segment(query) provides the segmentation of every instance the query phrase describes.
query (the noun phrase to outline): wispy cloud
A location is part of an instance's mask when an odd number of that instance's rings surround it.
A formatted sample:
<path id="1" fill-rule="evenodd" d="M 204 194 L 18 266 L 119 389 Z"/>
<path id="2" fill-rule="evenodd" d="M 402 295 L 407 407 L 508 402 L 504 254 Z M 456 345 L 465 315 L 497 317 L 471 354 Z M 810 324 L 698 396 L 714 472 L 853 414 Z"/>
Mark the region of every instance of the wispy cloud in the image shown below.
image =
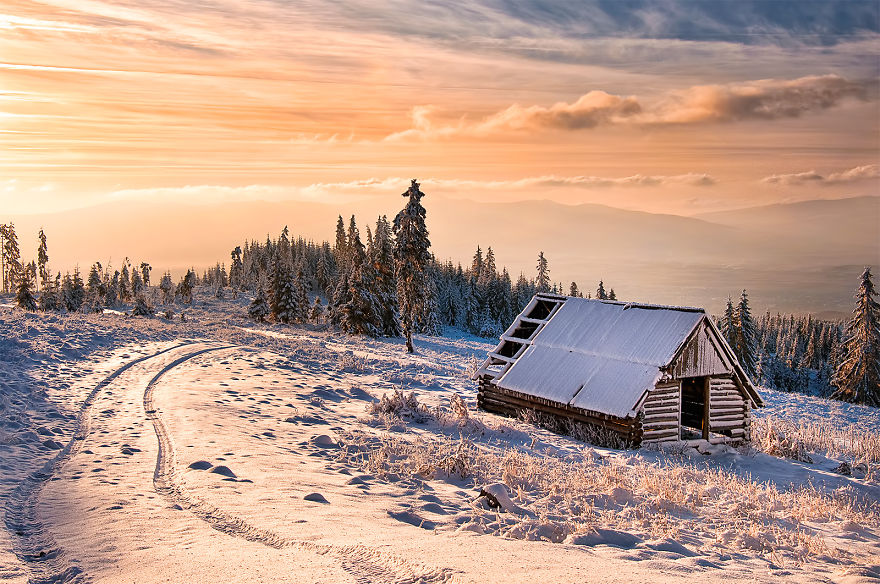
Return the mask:
<path id="1" fill-rule="evenodd" d="M 788 186 L 817 185 L 837 185 L 851 183 L 880 178 L 880 165 L 874 164 L 869 164 L 852 168 L 844 171 L 831 173 L 823 175 L 813 170 L 799 173 L 781 174 L 775 174 L 763 178 L 760 182 L 767 184 L 776 184 Z"/>
<path id="2" fill-rule="evenodd" d="M 245 186 L 191 185 L 172 187 L 133 189 L 124 189 L 111 192 L 107 198 L 114 201 L 125 200 L 172 201 L 193 204 L 211 204 L 241 201 L 288 201 L 295 200 L 328 203 L 346 201 L 405 191 L 410 179 L 406 177 L 376 177 L 349 181 L 313 183 L 305 186 L 290 186 L 255 184 Z M 715 185 L 719 181 L 707 174 L 690 173 L 677 175 L 645 175 L 639 174 L 623 177 L 578 176 L 558 176 L 552 175 L 529 177 L 513 180 L 476 180 L 431 178 L 418 178 L 424 188 L 443 193 L 453 193 L 483 191 L 509 191 L 531 192 L 537 189 L 595 189 L 683 186 L 705 187 Z"/>
<path id="3" fill-rule="evenodd" d="M 526 106 L 515 104 L 480 120 L 472 121 L 462 118 L 453 124 L 437 122 L 438 107 L 418 106 L 412 110 L 413 128 L 389 135 L 386 139 L 391 141 L 411 139 L 446 138 L 457 136 L 481 137 L 508 132 L 591 129 L 601 125 L 668 125 L 796 118 L 802 115 L 835 107 L 848 98 L 865 100 L 874 97 L 869 84 L 851 81 L 836 75 L 826 75 L 787 80 L 770 79 L 723 85 L 701 85 L 655 97 L 619 96 L 596 90 L 588 92 L 572 103 L 560 102 L 547 107 L 538 105 Z"/>

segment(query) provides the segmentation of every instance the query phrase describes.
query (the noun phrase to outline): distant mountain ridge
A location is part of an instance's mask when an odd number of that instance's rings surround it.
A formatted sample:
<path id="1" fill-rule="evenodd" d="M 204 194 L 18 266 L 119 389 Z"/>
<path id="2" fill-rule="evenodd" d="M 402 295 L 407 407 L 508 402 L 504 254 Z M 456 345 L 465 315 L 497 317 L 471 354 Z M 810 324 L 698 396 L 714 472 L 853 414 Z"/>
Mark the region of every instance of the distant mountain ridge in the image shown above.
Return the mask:
<path id="1" fill-rule="evenodd" d="M 867 197 L 773 205 L 687 217 L 633 211 L 593 204 L 570 206 L 548 201 L 494 203 L 430 196 L 424 198 L 433 252 L 440 261 L 452 260 L 468 266 L 476 246 L 493 247 L 499 267 L 506 265 L 515 280 L 521 271 L 532 278 L 539 249 L 550 260 L 551 278 L 567 286 L 574 279 L 585 292 L 594 289 L 600 278 L 615 288 L 621 297 L 662 303 L 700 305 L 717 312 L 727 295 L 748 288 L 758 307 L 791 311 L 848 311 L 852 290 L 861 265 L 877 265 L 880 258 L 880 197 Z M 355 214 L 363 236 L 380 212 L 392 218 L 403 205 L 398 194 L 345 204 L 310 202 L 234 202 L 213 206 L 178 204 L 173 207 L 141 201 L 120 202 L 61 213 L 14 216 L 25 259 L 35 254 L 37 230 L 43 226 L 49 239 L 50 268 L 71 269 L 76 263 L 85 271 L 94 260 L 119 266 L 124 257 L 150 262 L 157 270 L 198 268 L 229 261 L 229 250 L 247 240 L 274 239 L 287 224 L 293 236 L 332 241 L 337 217 Z"/>

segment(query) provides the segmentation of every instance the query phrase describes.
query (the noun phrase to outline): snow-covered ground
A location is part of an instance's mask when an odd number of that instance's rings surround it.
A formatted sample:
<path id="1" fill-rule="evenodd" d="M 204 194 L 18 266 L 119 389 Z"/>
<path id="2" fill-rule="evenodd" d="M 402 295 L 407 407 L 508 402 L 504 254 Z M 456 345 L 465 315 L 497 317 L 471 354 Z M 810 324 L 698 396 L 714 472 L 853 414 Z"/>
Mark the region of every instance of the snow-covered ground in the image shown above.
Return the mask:
<path id="1" fill-rule="evenodd" d="M 244 318 L 246 300 L 214 300 L 200 295 L 184 321 L 103 315 L 44 315 L 0 305 L 0 499 L 5 529 L 0 530 L 0 582 L 532 582 L 537 575 L 545 582 L 713 582 L 717 581 L 864 582 L 880 579 L 879 411 L 802 396 L 764 392 L 768 407 L 756 413 L 757 449 L 715 448 L 623 451 L 597 448 L 522 422 L 476 411 L 471 371 L 492 345 L 454 331 L 444 338 L 416 338 L 417 354 L 405 355 L 401 339 L 369 340 L 301 327 L 258 325 Z M 813 462 L 772 456 L 763 451 L 775 451 Z M 845 460 L 852 477 L 833 471 Z"/>

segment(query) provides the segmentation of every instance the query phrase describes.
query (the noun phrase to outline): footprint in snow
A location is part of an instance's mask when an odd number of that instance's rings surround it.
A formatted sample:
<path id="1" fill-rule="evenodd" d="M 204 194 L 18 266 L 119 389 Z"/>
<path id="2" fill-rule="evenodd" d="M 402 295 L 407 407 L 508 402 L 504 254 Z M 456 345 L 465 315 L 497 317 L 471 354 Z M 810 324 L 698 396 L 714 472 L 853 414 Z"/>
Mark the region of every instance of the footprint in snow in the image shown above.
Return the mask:
<path id="1" fill-rule="evenodd" d="M 427 520 L 410 511 L 405 511 L 397 512 L 389 511 L 388 515 L 398 521 L 412 525 L 423 529 L 430 530 L 435 529 L 436 525 L 433 521 Z"/>

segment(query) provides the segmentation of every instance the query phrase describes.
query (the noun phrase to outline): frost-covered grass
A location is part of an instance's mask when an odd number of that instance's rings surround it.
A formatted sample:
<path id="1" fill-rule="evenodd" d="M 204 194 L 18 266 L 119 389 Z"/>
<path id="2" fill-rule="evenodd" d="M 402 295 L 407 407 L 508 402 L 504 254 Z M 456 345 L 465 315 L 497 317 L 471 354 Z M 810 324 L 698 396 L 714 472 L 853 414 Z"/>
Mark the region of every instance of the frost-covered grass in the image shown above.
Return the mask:
<path id="1" fill-rule="evenodd" d="M 669 539 L 687 544 L 696 551 L 712 549 L 719 553 L 759 553 L 778 565 L 818 561 L 843 561 L 849 553 L 827 542 L 821 526 L 836 525 L 842 529 L 880 531 L 880 508 L 848 487 L 829 491 L 805 484 L 786 489 L 704 462 L 705 457 L 683 448 L 654 458 L 634 453 L 599 451 L 586 445 L 565 453 L 511 447 L 492 439 L 510 429 L 487 424 L 478 432 L 464 432 L 457 438 L 401 430 L 379 437 L 369 433 L 346 433 L 343 458 L 378 476 L 455 480 L 474 487 L 494 483 L 504 483 L 516 504 L 526 510 L 523 515 L 505 514 L 477 506 L 474 518 L 457 528 L 517 539 L 540 539 L 553 542 L 576 541 L 578 536 L 599 529 L 627 533 L 641 540 Z M 370 408 L 374 416 L 405 414 L 397 419 L 409 421 L 413 428 L 443 418 L 419 406 L 416 395 L 400 393 Z M 722 446 L 717 454 L 740 456 Z M 424 413 L 419 418 L 406 415 L 411 410 Z"/>

